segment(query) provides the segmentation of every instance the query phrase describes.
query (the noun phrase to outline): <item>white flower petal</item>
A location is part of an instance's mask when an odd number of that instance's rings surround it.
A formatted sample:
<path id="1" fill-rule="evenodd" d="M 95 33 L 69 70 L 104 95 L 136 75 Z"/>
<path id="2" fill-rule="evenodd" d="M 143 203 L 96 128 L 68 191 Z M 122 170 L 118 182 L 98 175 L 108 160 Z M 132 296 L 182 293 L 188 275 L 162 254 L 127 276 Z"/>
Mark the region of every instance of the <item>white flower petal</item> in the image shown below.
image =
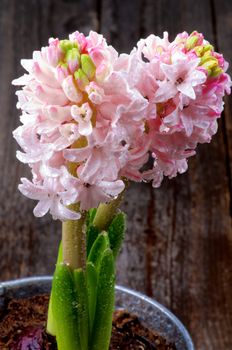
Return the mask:
<path id="1" fill-rule="evenodd" d="M 13 80 L 12 83 L 12 85 L 17 86 L 27 85 L 33 78 L 32 76 L 28 74 L 24 74 L 24 75 L 18 78 Z"/>
<path id="2" fill-rule="evenodd" d="M 35 185 L 26 178 L 21 178 L 21 184 L 19 184 L 18 188 L 22 194 L 31 199 L 38 200 L 43 200 L 47 198 L 47 192 L 45 191 L 44 190 L 42 186 Z"/>
<path id="3" fill-rule="evenodd" d="M 175 64 L 169 65 L 171 64 L 167 64 L 161 63 L 160 67 L 161 67 L 162 70 L 165 75 L 169 80 L 175 82 L 178 77 L 179 73 L 178 66 L 177 68 Z"/>
<path id="4" fill-rule="evenodd" d="M 36 217 L 41 217 L 45 215 L 49 210 L 50 209 L 51 201 L 50 199 L 46 199 L 48 200 L 43 200 L 39 201 L 35 208 L 34 208 L 33 212 Z"/>
<path id="5" fill-rule="evenodd" d="M 85 160 L 89 157 L 91 153 L 91 149 L 87 147 L 83 148 L 73 149 L 67 149 L 63 151 L 64 158 L 72 162 L 80 162 Z"/>
<path id="6" fill-rule="evenodd" d="M 63 221 L 68 220 L 76 220 L 80 219 L 81 215 L 79 212 L 75 212 L 69 209 L 62 204 L 61 205 L 60 201 L 57 201 L 53 206 L 50 211 L 54 219 L 59 219 Z"/>
<path id="7" fill-rule="evenodd" d="M 195 91 L 194 90 L 191 84 L 187 82 L 184 82 L 180 84 L 177 87 L 178 91 L 179 91 L 183 94 L 192 99 L 195 99 L 196 97 Z"/>
<path id="8" fill-rule="evenodd" d="M 83 119 L 83 121 L 79 121 L 79 133 L 84 136 L 87 136 L 91 134 L 93 130 L 92 124 L 91 121 L 87 122 L 86 123 Z"/>
<path id="9" fill-rule="evenodd" d="M 34 61 L 33 59 L 21 59 L 21 64 L 25 70 L 26 70 L 30 73 L 32 72 Z"/>
<path id="10" fill-rule="evenodd" d="M 154 102 L 158 103 L 159 102 L 165 102 L 169 99 L 173 97 L 177 94 L 177 89 L 174 83 L 170 81 L 164 81 L 159 83 L 159 87 L 155 93 Z"/>
<path id="11" fill-rule="evenodd" d="M 73 77 L 71 75 L 69 76 L 63 80 L 62 87 L 65 94 L 70 101 L 78 103 L 82 101 L 83 96 L 81 92 L 82 91 L 79 91 L 75 85 Z"/>
<path id="12" fill-rule="evenodd" d="M 101 181 L 101 187 L 105 193 L 109 194 L 111 196 L 116 196 L 124 190 L 125 186 L 124 182 L 122 180 L 118 180 L 113 182 L 105 181 Z"/>

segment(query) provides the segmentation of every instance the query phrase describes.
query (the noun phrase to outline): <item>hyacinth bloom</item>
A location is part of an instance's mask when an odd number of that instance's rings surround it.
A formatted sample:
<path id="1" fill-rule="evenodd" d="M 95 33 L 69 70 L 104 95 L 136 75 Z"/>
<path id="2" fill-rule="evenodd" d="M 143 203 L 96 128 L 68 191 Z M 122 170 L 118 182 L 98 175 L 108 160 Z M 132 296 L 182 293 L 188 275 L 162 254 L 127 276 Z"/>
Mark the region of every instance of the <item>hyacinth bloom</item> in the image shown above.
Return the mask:
<path id="1" fill-rule="evenodd" d="M 24 85 L 22 90 L 17 91 L 18 99 L 17 107 L 22 110 L 21 122 L 23 124 L 14 131 L 14 136 L 24 152 L 18 151 L 17 156 L 20 161 L 30 164 L 32 174 L 32 182 L 23 178 L 19 188 L 24 195 L 39 201 L 34 211 L 35 216 L 41 216 L 50 211 L 53 217 L 63 220 L 68 219 L 78 219 L 80 215 L 67 208 L 67 205 L 80 202 L 80 209 L 88 209 L 98 206 L 100 202 L 109 202 L 124 190 L 124 183 L 121 178 L 123 169 L 136 158 L 135 154 L 144 132 L 140 122 L 144 117 L 148 101 L 135 89 L 129 85 L 126 74 L 117 68 L 119 58 L 117 53 L 112 47 L 107 45 L 103 37 L 93 31 L 86 37 L 77 31 L 66 40 L 50 39 L 47 47 L 33 53 L 33 59 L 21 60 L 22 66 L 29 72 L 20 78 L 13 81 L 13 85 Z M 138 153 L 138 169 L 143 165 L 143 160 Z M 129 128 L 134 120 L 133 133 Z"/>
<path id="2" fill-rule="evenodd" d="M 195 150 L 198 143 L 210 142 L 212 137 L 217 132 L 217 120 L 223 111 L 223 96 L 230 93 L 231 79 L 226 72 L 228 65 L 221 54 L 215 52 L 213 46 L 208 43 L 201 34 L 195 31 L 190 35 L 185 32 L 178 35 L 173 42 L 169 42 L 167 32 L 162 39 L 154 35 L 139 41 L 137 50 L 132 51 L 143 64 L 143 80 L 138 80 L 136 84 L 138 89 L 142 95 L 147 97 L 149 104 L 146 117 L 148 133 L 151 140 L 150 150 L 154 159 L 154 167 L 143 174 L 148 180 L 153 180 L 153 186 L 158 188 L 164 176 L 173 177 L 186 171 L 188 157 L 195 154 Z"/>
<path id="3" fill-rule="evenodd" d="M 13 133 L 22 150 L 17 152 L 18 159 L 31 167 L 32 181 L 22 177 L 19 190 L 27 197 L 38 201 L 33 214 L 39 217 L 50 212 L 54 219 L 62 220 L 62 238 L 53 280 L 48 314 L 47 331 L 55 336 L 59 350 L 109 350 L 114 306 L 116 258 L 124 238 L 125 216 L 118 209 L 126 181 L 151 181 L 154 187 L 159 187 L 165 175 L 171 178 L 186 171 L 188 158 L 194 154 L 198 143 L 209 142 L 217 130 L 217 121 L 223 109 L 223 96 L 230 93 L 231 81 L 226 72 L 228 64 L 198 32 L 180 34 L 170 43 L 166 32 L 162 38 L 152 35 L 140 41 L 130 55 L 119 55 L 98 33 L 92 32 L 87 36 L 75 31 L 68 40 L 50 39 L 47 47 L 33 53 L 33 58 L 20 61 L 28 73 L 12 82 L 24 87 L 16 93 L 18 97 L 18 108 L 22 110 L 21 124 Z"/>
<path id="4" fill-rule="evenodd" d="M 111 201 L 124 190 L 124 179 L 135 181 L 152 180 L 154 187 L 159 187 L 164 176 L 173 177 L 186 171 L 188 158 L 194 154 L 198 143 L 210 142 L 212 136 L 217 130 L 217 121 L 223 109 L 223 95 L 230 92 L 231 81 L 226 72 L 228 64 L 198 32 L 194 32 L 190 35 L 185 32 L 177 36 L 173 42 L 169 42 L 167 32 L 162 39 L 153 35 L 139 41 L 137 49 L 133 50 L 130 55 L 120 55 L 98 34 L 91 31 L 88 37 L 76 31 L 66 40 L 50 39 L 47 47 L 33 53 L 33 58 L 20 61 L 28 73 L 12 82 L 16 85 L 24 85 L 23 89 L 18 91 L 18 106 L 22 111 L 21 121 L 22 125 L 14 131 L 14 136 L 23 151 L 18 151 L 17 156 L 20 161 L 29 164 L 32 172 L 32 182 L 24 178 L 18 188 L 24 195 L 39 201 L 34 211 L 35 216 L 41 216 L 49 211 L 54 218 L 74 220 L 80 218 L 80 214 L 67 207 L 71 204 L 79 203 L 80 210 L 86 210 Z M 155 160 L 152 168 L 143 172 L 150 156 Z"/>

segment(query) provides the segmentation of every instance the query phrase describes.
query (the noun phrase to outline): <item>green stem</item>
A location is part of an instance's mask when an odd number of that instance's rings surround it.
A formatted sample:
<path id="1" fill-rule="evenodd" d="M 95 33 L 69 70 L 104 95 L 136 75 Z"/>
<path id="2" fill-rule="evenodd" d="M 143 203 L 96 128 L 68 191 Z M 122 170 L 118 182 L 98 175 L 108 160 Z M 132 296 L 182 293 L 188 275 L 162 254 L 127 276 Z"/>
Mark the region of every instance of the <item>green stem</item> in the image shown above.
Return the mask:
<path id="1" fill-rule="evenodd" d="M 86 238 L 85 221 L 86 213 L 82 211 L 82 217 L 78 220 L 68 220 L 62 223 L 62 238 L 63 258 L 63 262 L 68 265 L 73 269 L 81 268 L 85 269 L 86 265 Z M 73 210 L 78 211 L 80 205 L 74 204 L 69 207 Z"/>
<path id="2" fill-rule="evenodd" d="M 122 201 L 125 190 L 127 186 L 127 184 L 124 190 L 124 191 L 120 193 L 116 199 L 107 204 L 105 204 L 101 203 L 98 208 L 95 217 L 93 221 L 93 225 L 97 227 L 100 231 L 106 230 L 111 222 L 116 212 Z"/>

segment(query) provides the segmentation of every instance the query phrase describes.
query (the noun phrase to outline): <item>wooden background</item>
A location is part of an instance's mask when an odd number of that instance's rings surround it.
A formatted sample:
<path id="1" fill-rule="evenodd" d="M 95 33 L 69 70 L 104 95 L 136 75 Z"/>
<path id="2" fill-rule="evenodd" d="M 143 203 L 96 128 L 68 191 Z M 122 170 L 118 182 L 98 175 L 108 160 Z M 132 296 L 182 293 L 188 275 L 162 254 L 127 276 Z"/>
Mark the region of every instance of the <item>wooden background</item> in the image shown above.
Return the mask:
<path id="1" fill-rule="evenodd" d="M 118 262 L 118 283 L 135 289 L 155 298 L 173 311 L 185 324 L 192 335 L 197 350 L 232 350 L 232 243 L 231 206 L 232 124 L 231 120 L 232 104 L 231 98 L 227 98 L 225 112 L 219 125 L 219 131 L 211 144 L 200 146 L 197 155 L 189 161 L 189 172 L 175 179 L 165 181 L 160 189 L 154 191 L 149 184 L 135 184 L 130 187 L 123 207 L 128 215 L 128 229 L 125 243 Z M 19 64 L 20 58 L 30 58 L 32 51 L 46 44 L 49 36 L 64 38 L 70 32 L 77 30 L 87 33 L 92 29 L 101 32 L 118 50 L 129 52 L 140 37 L 153 33 L 161 35 L 164 30 L 169 30 L 172 39 L 179 32 L 185 30 L 190 32 L 195 29 L 204 33 L 206 37 L 230 60 L 232 55 L 232 4 L 230 0 L 121 0 L 0 0 L 0 199 L 0 281 L 33 275 L 51 274 L 53 270 L 60 233 L 60 223 L 55 223 L 48 217 L 41 219 L 34 218 L 32 212 L 34 202 L 25 198 L 16 190 L 21 176 L 28 175 L 28 168 L 15 160 L 16 144 L 12 138 L 11 132 L 19 125 L 18 114 L 15 107 L 16 100 L 14 88 L 10 85 L 11 80 L 23 72 Z"/>

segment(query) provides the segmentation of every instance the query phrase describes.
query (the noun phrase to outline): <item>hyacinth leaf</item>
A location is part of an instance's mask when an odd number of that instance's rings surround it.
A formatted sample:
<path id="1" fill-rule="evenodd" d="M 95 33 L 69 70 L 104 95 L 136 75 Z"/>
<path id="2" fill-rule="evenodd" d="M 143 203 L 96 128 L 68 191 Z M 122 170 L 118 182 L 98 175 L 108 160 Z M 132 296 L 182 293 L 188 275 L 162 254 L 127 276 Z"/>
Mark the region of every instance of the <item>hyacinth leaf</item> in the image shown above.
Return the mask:
<path id="1" fill-rule="evenodd" d="M 64 350 L 71 350 L 75 349 L 77 350 L 81 350 L 79 337 L 77 329 L 78 320 L 76 306 L 76 296 L 75 285 L 73 275 L 70 269 L 67 265 L 60 263 L 62 264 L 57 264 L 56 269 L 54 275 L 52 286 L 52 312 L 54 317 L 56 330 L 56 338 L 59 349 Z"/>
<path id="2" fill-rule="evenodd" d="M 126 219 L 125 214 L 122 212 L 121 212 L 117 214 L 116 215 L 109 226 L 108 231 L 107 229 L 110 242 L 110 246 L 113 252 L 114 257 L 116 258 L 120 250 L 124 238 L 126 223 L 125 225 Z"/>
<path id="3" fill-rule="evenodd" d="M 99 232 L 98 228 L 92 225 L 88 225 L 90 226 L 87 229 L 87 256 L 88 256 L 92 247 L 100 232 Z"/>
<path id="4" fill-rule="evenodd" d="M 86 269 L 87 283 L 88 300 L 89 310 L 89 321 L 90 335 L 92 332 L 93 324 L 94 320 L 96 305 L 97 288 L 97 284 L 98 278 L 96 269 L 92 262 L 88 262 L 87 265 Z"/>
<path id="5" fill-rule="evenodd" d="M 56 334 L 55 321 L 52 310 L 52 290 L 51 292 L 49 302 L 48 314 L 47 323 L 47 332 L 52 335 L 55 336 Z M 62 262 L 63 258 L 62 249 L 62 242 L 60 242 L 58 253 L 57 261 L 57 265 L 58 265 Z"/>
<path id="6" fill-rule="evenodd" d="M 89 328 L 89 323 L 88 302 L 88 298 L 86 281 L 86 277 L 84 272 L 82 268 L 74 270 L 74 278 L 76 289 L 76 297 L 75 306 L 74 304 L 78 317 L 78 330 L 80 337 L 79 336 L 80 340 L 81 349 L 84 350 L 88 350 Z"/>
<path id="7" fill-rule="evenodd" d="M 103 231 L 103 232 L 99 234 L 92 247 L 89 254 L 88 259 L 89 262 L 92 262 L 95 267 L 98 272 L 99 270 L 103 254 L 106 249 L 109 248 L 109 240 L 108 235 L 107 233 Z"/>
<path id="8" fill-rule="evenodd" d="M 48 333 L 54 336 L 56 335 L 56 330 L 55 321 L 52 310 L 53 309 L 52 304 L 52 293 L 51 291 L 49 302 L 48 312 L 47 323 L 47 327 L 46 329 Z"/>
<path id="9" fill-rule="evenodd" d="M 95 314 L 95 318 L 91 340 L 92 338 L 91 350 L 108 350 L 110 342 L 112 327 L 112 317 L 114 309 L 114 299 L 115 277 L 115 263 L 113 253 L 111 249 L 107 249 L 104 253 L 102 258 L 98 281 L 97 298 L 96 310 Z"/>
<path id="10" fill-rule="evenodd" d="M 93 208 L 89 210 L 88 211 L 86 217 L 86 225 L 87 227 L 91 225 L 92 224 L 97 211 L 97 208 Z"/>

